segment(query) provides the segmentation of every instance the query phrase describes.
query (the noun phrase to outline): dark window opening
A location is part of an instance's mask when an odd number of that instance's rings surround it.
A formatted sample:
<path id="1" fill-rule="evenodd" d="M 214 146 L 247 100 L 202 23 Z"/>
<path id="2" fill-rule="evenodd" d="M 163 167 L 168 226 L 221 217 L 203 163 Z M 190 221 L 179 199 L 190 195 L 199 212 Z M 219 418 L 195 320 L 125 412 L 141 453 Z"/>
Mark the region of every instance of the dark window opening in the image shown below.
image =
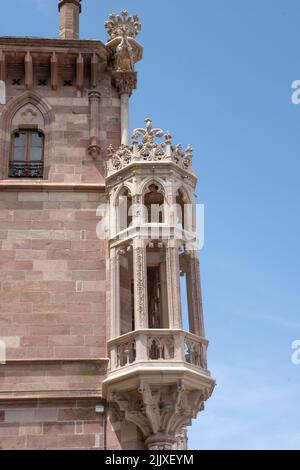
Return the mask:
<path id="1" fill-rule="evenodd" d="M 158 265 L 154 267 L 147 267 L 147 278 L 148 300 L 148 308 L 149 324 L 149 328 L 162 328 L 161 307 L 161 290 L 160 273 L 160 269 Z"/>
<path id="2" fill-rule="evenodd" d="M 145 195 L 144 202 L 146 209 L 147 218 L 146 222 L 151 223 L 164 223 L 164 206 L 163 208 L 164 201 L 164 197 L 163 193 L 159 191 L 159 186 L 153 184 L 149 185 L 149 191 Z"/>

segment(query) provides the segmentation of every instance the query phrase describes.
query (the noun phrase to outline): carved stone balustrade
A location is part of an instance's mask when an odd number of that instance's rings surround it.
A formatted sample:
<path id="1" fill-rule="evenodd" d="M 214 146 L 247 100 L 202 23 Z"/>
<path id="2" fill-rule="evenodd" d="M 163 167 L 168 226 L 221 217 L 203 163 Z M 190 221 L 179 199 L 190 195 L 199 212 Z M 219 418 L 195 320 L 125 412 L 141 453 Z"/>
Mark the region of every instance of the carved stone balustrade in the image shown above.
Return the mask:
<path id="1" fill-rule="evenodd" d="M 193 149 L 188 145 L 185 151 L 180 143 L 175 147 L 172 143 L 172 137 L 170 133 L 162 131 L 161 129 L 153 128 L 151 119 L 147 118 L 145 121 L 146 125 L 145 129 L 140 128 L 133 130 L 132 141 L 132 145 L 121 145 L 116 151 L 111 145 L 108 150 L 107 177 L 127 167 L 131 164 L 137 163 L 161 162 L 172 163 L 183 170 L 193 175 L 192 165 Z M 158 140 L 164 138 L 164 143 Z"/>
<path id="2" fill-rule="evenodd" d="M 117 363 L 118 367 L 122 367 L 135 361 L 136 354 L 135 353 L 135 340 L 134 340 L 122 343 L 117 346 Z"/>
<path id="3" fill-rule="evenodd" d="M 151 368 L 153 368 L 153 362 L 182 362 L 201 369 L 207 373 L 207 367 L 206 352 L 208 344 L 207 340 L 196 335 L 181 330 L 159 329 L 148 329 L 146 330 L 136 330 L 109 341 L 108 346 L 110 352 L 111 362 L 111 373 L 115 370 L 141 362 L 145 361 L 147 364 L 150 360 Z"/>

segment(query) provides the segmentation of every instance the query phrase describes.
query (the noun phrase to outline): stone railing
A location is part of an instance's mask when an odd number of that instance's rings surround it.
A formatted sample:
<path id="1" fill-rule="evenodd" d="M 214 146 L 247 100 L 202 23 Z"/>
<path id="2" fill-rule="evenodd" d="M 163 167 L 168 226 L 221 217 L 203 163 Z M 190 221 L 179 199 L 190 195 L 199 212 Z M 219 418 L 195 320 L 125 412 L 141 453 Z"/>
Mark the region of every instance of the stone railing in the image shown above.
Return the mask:
<path id="1" fill-rule="evenodd" d="M 148 329 L 146 330 L 137 330 L 126 334 L 109 341 L 108 346 L 110 354 L 112 371 L 139 362 L 177 362 L 179 361 L 187 363 L 207 371 L 207 365 L 206 352 L 208 344 L 207 340 L 191 333 L 180 330 L 158 329 Z"/>
<path id="2" fill-rule="evenodd" d="M 131 163 L 142 162 L 172 162 L 184 170 L 193 174 L 192 165 L 193 151 L 190 145 L 184 150 L 181 144 L 174 146 L 172 143 L 172 137 L 170 133 L 162 131 L 161 129 L 153 128 L 151 119 L 145 119 L 146 125 L 145 129 L 140 128 L 134 130 L 132 138 L 132 145 L 121 145 L 117 150 L 110 146 L 108 150 L 108 155 L 107 172 L 108 176 L 125 168 Z M 157 141 L 163 138 L 164 142 Z"/>

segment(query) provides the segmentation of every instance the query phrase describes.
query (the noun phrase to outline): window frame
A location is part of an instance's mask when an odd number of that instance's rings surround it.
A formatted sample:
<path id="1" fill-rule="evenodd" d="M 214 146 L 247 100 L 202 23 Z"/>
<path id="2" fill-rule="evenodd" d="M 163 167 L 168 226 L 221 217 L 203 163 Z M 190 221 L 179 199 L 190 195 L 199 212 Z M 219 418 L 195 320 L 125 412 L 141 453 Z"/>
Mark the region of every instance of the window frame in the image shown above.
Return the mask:
<path id="1" fill-rule="evenodd" d="M 15 163 L 22 163 L 26 164 L 35 163 L 44 163 L 45 138 L 45 133 L 37 128 L 31 128 L 21 127 L 13 131 L 11 138 L 10 162 Z M 41 160 L 34 160 L 30 158 L 32 146 L 32 134 L 37 134 L 42 137 L 41 156 Z M 14 160 L 15 148 L 16 135 L 21 133 L 25 133 L 24 157 L 26 157 L 22 160 Z"/>

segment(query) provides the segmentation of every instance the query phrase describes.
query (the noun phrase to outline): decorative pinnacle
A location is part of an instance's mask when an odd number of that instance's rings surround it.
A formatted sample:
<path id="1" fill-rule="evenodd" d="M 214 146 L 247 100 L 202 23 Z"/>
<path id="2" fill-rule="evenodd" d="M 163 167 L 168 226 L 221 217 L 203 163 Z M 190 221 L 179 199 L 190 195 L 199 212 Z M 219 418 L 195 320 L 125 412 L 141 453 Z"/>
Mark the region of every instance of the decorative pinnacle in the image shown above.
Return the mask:
<path id="1" fill-rule="evenodd" d="M 139 17 L 137 15 L 129 16 L 127 11 L 123 10 L 119 16 L 113 13 L 109 16 L 109 20 L 104 24 L 107 30 L 109 35 L 109 41 L 118 37 L 122 37 L 127 36 L 125 37 L 135 38 L 138 34 L 142 27 L 139 21 Z"/>
<path id="2" fill-rule="evenodd" d="M 134 130 L 132 139 L 135 141 L 137 140 L 139 136 L 143 136 L 143 142 L 146 143 L 153 143 L 155 137 L 163 137 L 164 133 L 161 129 L 157 128 L 153 128 L 152 124 L 152 120 L 150 118 L 146 118 L 145 121 L 146 125 L 145 129 L 139 128 Z"/>

